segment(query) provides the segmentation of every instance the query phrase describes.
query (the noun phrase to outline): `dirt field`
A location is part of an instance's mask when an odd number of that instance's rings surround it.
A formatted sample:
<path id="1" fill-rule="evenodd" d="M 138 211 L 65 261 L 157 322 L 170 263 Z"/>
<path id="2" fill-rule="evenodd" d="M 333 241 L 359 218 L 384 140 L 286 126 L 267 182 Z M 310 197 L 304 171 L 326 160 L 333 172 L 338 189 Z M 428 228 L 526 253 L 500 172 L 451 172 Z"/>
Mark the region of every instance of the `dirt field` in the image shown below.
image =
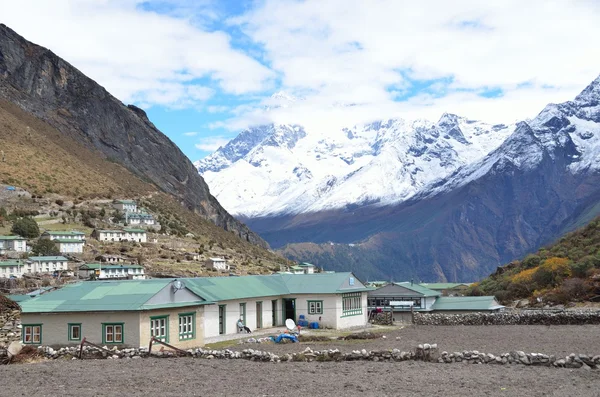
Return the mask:
<path id="1" fill-rule="evenodd" d="M 533 352 L 565 356 L 571 353 L 583 353 L 595 355 L 600 354 L 600 326 L 593 325 L 583 326 L 428 326 L 408 326 L 402 328 L 376 334 L 385 335 L 386 339 L 319 342 L 292 344 L 252 344 L 234 345 L 231 350 L 240 350 L 248 348 L 270 351 L 277 354 L 298 352 L 304 350 L 308 345 L 314 350 L 329 348 L 337 348 L 344 352 L 352 351 L 356 349 L 379 350 L 397 348 L 404 351 L 413 350 L 419 343 L 437 343 L 441 351 L 445 350 L 449 352 L 469 350 L 476 350 L 487 353 L 498 354 L 521 350 L 528 353 Z"/>
<path id="2" fill-rule="evenodd" d="M 259 363 L 242 360 L 166 359 L 153 358 L 133 360 L 46 361 L 41 363 L 4 366 L 0 367 L 0 396 L 19 396 L 23 395 L 52 396 L 255 396 L 323 395 L 342 396 L 457 396 L 474 395 L 497 396 L 600 396 L 600 370 L 566 369 L 512 365 L 439 364 L 408 361 L 391 363 L 380 362 L 304 363 Z M 535 327 L 531 326 L 477 327 L 428 327 L 419 326 L 383 332 L 387 339 L 359 341 L 342 341 L 277 345 L 271 344 L 244 344 L 235 348 L 251 347 L 275 352 L 298 351 L 309 346 L 314 349 L 337 347 L 345 351 L 365 348 L 370 350 L 395 348 L 410 350 L 418 343 L 437 342 L 442 350 L 449 351 L 471 349 L 494 353 L 508 352 L 514 350 L 562 355 L 573 352 L 600 354 L 600 326 Z"/>

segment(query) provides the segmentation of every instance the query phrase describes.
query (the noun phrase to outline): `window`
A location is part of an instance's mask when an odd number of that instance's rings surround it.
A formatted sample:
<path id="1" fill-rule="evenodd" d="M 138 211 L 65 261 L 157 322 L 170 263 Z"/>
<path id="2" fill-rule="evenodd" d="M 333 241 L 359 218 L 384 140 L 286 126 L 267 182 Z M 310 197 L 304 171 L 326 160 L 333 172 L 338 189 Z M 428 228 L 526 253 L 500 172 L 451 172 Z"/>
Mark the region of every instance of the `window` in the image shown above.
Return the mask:
<path id="1" fill-rule="evenodd" d="M 68 326 L 68 340 L 71 341 L 80 341 L 81 339 L 81 325 L 80 323 L 76 324 L 69 323 Z"/>
<path id="2" fill-rule="evenodd" d="M 183 313 L 179 315 L 179 340 L 186 340 L 195 338 L 195 313 Z"/>
<path id="3" fill-rule="evenodd" d="M 323 301 L 308 301 L 308 314 L 310 315 L 319 314 L 323 314 Z"/>
<path id="4" fill-rule="evenodd" d="M 342 294 L 342 317 L 348 316 L 361 315 L 362 313 L 362 301 L 360 292 L 356 293 L 350 293 Z"/>
<path id="5" fill-rule="evenodd" d="M 150 321 L 151 335 L 157 339 L 167 343 L 169 342 L 169 328 L 168 330 L 169 316 L 161 316 L 159 317 L 150 317 Z"/>
<path id="6" fill-rule="evenodd" d="M 245 326 L 246 324 L 246 303 L 240 303 L 240 318 L 242 319 L 242 323 L 243 322 Z"/>
<path id="7" fill-rule="evenodd" d="M 103 343 L 124 343 L 123 332 L 124 327 L 123 323 L 115 323 L 113 324 L 103 324 Z"/>
<path id="8" fill-rule="evenodd" d="M 23 344 L 41 344 L 42 338 L 42 324 L 33 324 L 27 325 L 23 324 L 22 328 L 23 336 Z"/>

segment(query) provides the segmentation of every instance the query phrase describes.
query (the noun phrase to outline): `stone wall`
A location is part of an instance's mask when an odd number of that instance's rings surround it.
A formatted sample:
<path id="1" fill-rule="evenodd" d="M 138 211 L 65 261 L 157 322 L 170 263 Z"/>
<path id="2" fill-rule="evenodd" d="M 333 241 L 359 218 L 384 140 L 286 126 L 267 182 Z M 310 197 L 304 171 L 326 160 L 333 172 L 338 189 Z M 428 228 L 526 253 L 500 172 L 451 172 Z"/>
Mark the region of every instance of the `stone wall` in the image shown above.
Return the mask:
<path id="1" fill-rule="evenodd" d="M 571 325 L 600 324 L 600 311 L 584 310 L 577 311 L 573 310 L 554 312 L 548 311 L 537 310 L 533 311 L 513 311 L 494 313 L 476 313 L 454 314 L 424 313 L 414 313 L 414 323 L 418 325 Z"/>
<path id="2" fill-rule="evenodd" d="M 0 350 L 5 350 L 12 341 L 21 341 L 21 329 L 20 314 L 19 310 L 0 310 Z"/>
<path id="3" fill-rule="evenodd" d="M 595 370 L 600 368 L 600 355 L 578 354 L 571 354 L 563 358 L 541 353 L 528 353 L 517 351 L 496 355 L 472 350 L 457 352 L 440 351 L 438 344 L 421 344 L 411 351 L 402 351 L 398 349 L 371 351 L 364 349 L 343 353 L 336 349 L 313 350 L 309 347 L 300 353 L 275 354 L 270 352 L 251 349 L 246 349 L 242 351 L 201 349 L 190 349 L 185 352 L 187 356 L 204 359 L 242 359 L 261 362 L 286 362 L 363 361 L 386 362 L 421 361 L 443 364 L 458 363 L 471 364 L 542 366 L 562 368 L 582 368 L 588 370 Z M 127 359 L 139 359 L 149 356 L 146 348 L 136 349 L 132 348 L 119 350 L 116 347 L 109 351 L 101 351 L 85 346 L 83 352 L 84 358 Z M 49 347 L 39 346 L 38 353 L 48 359 L 77 359 L 79 351 L 79 347 L 69 347 L 56 350 Z M 168 358 L 178 356 L 176 352 L 157 350 L 152 351 L 151 356 Z"/>

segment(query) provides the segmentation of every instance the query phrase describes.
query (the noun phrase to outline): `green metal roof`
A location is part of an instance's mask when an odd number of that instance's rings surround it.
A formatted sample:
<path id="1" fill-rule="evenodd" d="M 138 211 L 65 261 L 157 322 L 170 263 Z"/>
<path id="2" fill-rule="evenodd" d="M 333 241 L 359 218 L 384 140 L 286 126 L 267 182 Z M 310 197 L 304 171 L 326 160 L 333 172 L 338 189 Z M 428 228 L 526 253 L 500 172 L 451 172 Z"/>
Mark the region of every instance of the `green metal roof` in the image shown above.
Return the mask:
<path id="1" fill-rule="evenodd" d="M 297 270 L 304 270 L 301 266 L 297 265 L 292 265 L 294 266 L 290 266 L 290 269 Z"/>
<path id="2" fill-rule="evenodd" d="M 84 270 L 84 268 L 91 269 L 89 270 L 102 269 L 117 269 L 121 268 L 125 269 L 129 268 L 138 269 L 143 269 L 143 266 L 132 264 L 119 264 L 115 265 L 105 264 L 92 263 L 88 264 L 85 264 L 79 267 L 79 269 Z"/>
<path id="3" fill-rule="evenodd" d="M 432 306 L 432 310 L 454 310 L 458 311 L 463 310 L 467 311 L 474 310 L 496 310 L 504 307 L 497 302 L 494 296 L 478 296 L 476 297 L 439 297 Z"/>
<path id="4" fill-rule="evenodd" d="M 23 262 L 12 260 L 8 261 L 0 261 L 0 267 L 8 267 L 23 266 L 24 264 Z"/>
<path id="5" fill-rule="evenodd" d="M 142 229 L 130 228 L 125 228 L 123 229 L 125 232 L 134 233 L 146 233 L 146 230 Z"/>
<path id="6" fill-rule="evenodd" d="M 13 294 L 9 295 L 6 295 L 6 297 L 13 301 L 18 303 L 24 301 L 31 299 L 32 297 L 28 295 L 24 294 Z"/>
<path id="7" fill-rule="evenodd" d="M 22 303 L 22 313 L 59 312 L 115 311 L 135 311 L 144 310 L 144 304 L 153 296 L 170 283 L 172 279 L 150 279 L 152 280 L 112 281 L 89 281 L 67 285 L 61 289 L 44 294 Z"/>
<path id="8" fill-rule="evenodd" d="M 137 203 L 133 200 L 115 200 L 114 204 L 115 203 L 124 204 L 135 204 Z"/>
<path id="9" fill-rule="evenodd" d="M 22 308 L 24 313 L 99 311 L 135 311 L 171 307 L 189 306 L 229 300 L 297 294 L 331 294 L 371 290 L 365 287 L 355 278 L 357 285 L 350 285 L 348 279 L 355 276 L 351 273 L 333 273 L 302 275 L 280 274 L 264 276 L 220 277 L 195 278 L 181 279 L 189 290 L 203 299 L 193 302 L 152 305 L 145 304 L 150 298 L 174 280 L 172 279 L 89 281 L 68 285 L 61 289 L 44 294 L 25 302 Z M 111 267 L 121 267 L 119 264 Z"/>
<path id="10" fill-rule="evenodd" d="M 470 285 L 467 283 L 420 283 L 420 285 L 433 290 L 443 290 L 452 289 L 460 287 L 467 287 Z"/>
<path id="11" fill-rule="evenodd" d="M 32 256 L 28 258 L 28 259 L 32 261 L 40 262 L 53 261 L 68 261 L 68 259 L 62 256 Z"/>
<path id="12" fill-rule="evenodd" d="M 408 282 L 400 282 L 398 283 L 393 283 L 396 285 L 401 286 L 405 288 L 413 291 L 420 294 L 425 297 L 432 297 L 439 296 L 442 294 L 441 293 L 422 286 L 420 284 Z"/>
<path id="13" fill-rule="evenodd" d="M 11 240 L 9 241 L 18 240 L 27 240 L 26 238 L 19 236 L 0 236 L 0 240 L 6 240 L 4 241 Z"/>
<path id="14" fill-rule="evenodd" d="M 45 231 L 44 234 L 53 235 L 85 235 L 85 233 L 78 231 Z"/>
<path id="15" fill-rule="evenodd" d="M 297 266 L 304 267 L 316 267 L 316 266 L 307 262 L 302 262 L 304 263 L 301 263 Z"/>
<path id="16" fill-rule="evenodd" d="M 65 239 L 59 238 L 57 239 L 53 239 L 52 241 L 60 243 L 71 243 L 84 244 L 84 240 L 72 239 Z"/>
<path id="17" fill-rule="evenodd" d="M 97 229 L 96 232 L 111 233 L 120 233 L 123 231 L 120 229 Z"/>

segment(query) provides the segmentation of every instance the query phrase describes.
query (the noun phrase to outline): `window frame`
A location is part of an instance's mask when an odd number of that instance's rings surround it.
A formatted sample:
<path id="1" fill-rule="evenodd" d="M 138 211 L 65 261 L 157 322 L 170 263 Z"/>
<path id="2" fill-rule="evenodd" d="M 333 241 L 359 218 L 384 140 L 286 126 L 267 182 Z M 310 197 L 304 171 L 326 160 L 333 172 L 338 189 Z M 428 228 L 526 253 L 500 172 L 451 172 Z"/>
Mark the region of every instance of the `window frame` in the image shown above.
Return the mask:
<path id="1" fill-rule="evenodd" d="M 178 333 L 180 341 L 191 340 L 196 339 L 196 312 L 188 312 L 186 313 L 179 313 L 178 316 L 179 323 L 178 321 L 179 328 Z M 182 332 L 182 318 L 186 317 L 191 317 L 191 331 Z"/>
<path id="2" fill-rule="evenodd" d="M 39 323 L 40 324 L 22 324 L 22 343 L 26 345 L 41 345 L 42 343 L 42 328 L 43 324 Z M 34 340 L 35 332 L 34 334 L 34 329 L 35 327 L 39 327 L 39 332 L 38 336 L 39 340 L 37 342 Z M 32 341 L 28 342 L 25 340 L 27 333 L 27 328 L 31 329 L 30 335 L 31 333 L 31 340 Z"/>
<path id="3" fill-rule="evenodd" d="M 82 339 L 82 324 L 80 323 L 68 323 L 68 340 L 71 341 L 81 341 Z M 80 328 L 79 329 L 79 337 L 77 338 L 73 338 L 73 334 L 72 330 L 76 327 Z"/>
<path id="4" fill-rule="evenodd" d="M 240 310 L 240 316 L 242 319 L 244 325 L 246 325 L 247 324 L 246 320 L 247 310 L 247 306 L 246 302 L 244 302 L 239 304 Z M 243 307 L 243 311 L 242 309 Z"/>
<path id="5" fill-rule="evenodd" d="M 307 313 L 310 315 L 322 315 L 323 313 L 323 300 L 307 300 Z M 313 304 L 315 308 L 311 309 L 311 308 L 311 304 Z"/>
<path id="6" fill-rule="evenodd" d="M 169 343 L 169 315 L 162 315 L 158 316 L 151 316 L 150 319 L 150 336 L 155 338 L 166 343 Z M 153 335 L 154 331 L 153 322 L 159 320 L 165 320 L 165 325 L 164 327 L 165 335 L 160 337 Z M 160 325 L 158 329 L 162 328 Z"/>
<path id="7" fill-rule="evenodd" d="M 124 332 L 124 323 L 122 322 L 116 322 L 114 323 L 102 323 L 102 338 L 103 344 L 123 344 L 125 343 Z M 115 341 L 115 336 L 116 334 L 114 326 L 115 327 L 119 326 L 122 327 L 121 328 L 121 341 Z M 107 335 L 107 327 L 109 327 L 112 326 L 113 328 L 112 337 L 112 341 L 108 341 L 106 337 Z"/>
<path id="8" fill-rule="evenodd" d="M 361 315 L 363 314 L 362 307 L 362 292 L 352 292 L 350 293 L 342 293 L 342 316 L 340 317 L 345 317 Z"/>

